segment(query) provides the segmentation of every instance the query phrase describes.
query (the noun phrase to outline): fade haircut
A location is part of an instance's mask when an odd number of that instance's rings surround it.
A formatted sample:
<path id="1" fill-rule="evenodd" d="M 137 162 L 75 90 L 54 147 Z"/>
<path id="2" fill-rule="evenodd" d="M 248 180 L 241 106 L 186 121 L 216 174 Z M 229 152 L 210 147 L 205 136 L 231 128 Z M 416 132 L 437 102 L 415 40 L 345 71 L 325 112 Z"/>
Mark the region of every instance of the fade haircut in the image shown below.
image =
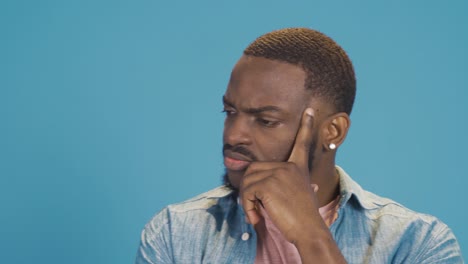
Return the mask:
<path id="1" fill-rule="evenodd" d="M 352 63 L 343 49 L 329 37 L 317 31 L 306 28 L 287 28 L 268 33 L 259 37 L 244 50 L 244 54 L 249 56 L 260 57 L 288 63 L 302 67 L 306 73 L 305 88 L 311 90 L 313 96 L 323 98 L 335 107 L 336 112 L 345 112 L 349 115 L 351 113 L 356 93 L 356 81 Z"/>

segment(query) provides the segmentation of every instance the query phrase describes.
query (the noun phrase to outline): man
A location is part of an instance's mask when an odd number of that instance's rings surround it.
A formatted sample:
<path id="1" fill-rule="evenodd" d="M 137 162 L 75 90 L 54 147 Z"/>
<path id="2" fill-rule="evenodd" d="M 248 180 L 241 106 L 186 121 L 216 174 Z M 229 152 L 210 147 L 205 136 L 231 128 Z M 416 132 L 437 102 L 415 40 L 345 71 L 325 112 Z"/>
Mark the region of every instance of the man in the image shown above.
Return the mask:
<path id="1" fill-rule="evenodd" d="M 382 198 L 364 190 L 348 176 L 344 170 L 334 164 L 336 151 L 343 142 L 350 126 L 350 115 L 355 95 L 355 79 L 353 67 L 345 52 L 330 38 L 314 30 L 302 28 L 290 28 L 271 32 L 260 37 L 248 46 L 234 68 L 223 101 L 226 114 L 223 139 L 223 150 L 226 172 L 224 185 L 180 204 L 170 205 L 154 217 L 143 230 L 136 263 L 376 263 L 463 263 L 461 253 L 455 237 L 448 227 L 432 216 L 416 213 L 388 199 Z"/>

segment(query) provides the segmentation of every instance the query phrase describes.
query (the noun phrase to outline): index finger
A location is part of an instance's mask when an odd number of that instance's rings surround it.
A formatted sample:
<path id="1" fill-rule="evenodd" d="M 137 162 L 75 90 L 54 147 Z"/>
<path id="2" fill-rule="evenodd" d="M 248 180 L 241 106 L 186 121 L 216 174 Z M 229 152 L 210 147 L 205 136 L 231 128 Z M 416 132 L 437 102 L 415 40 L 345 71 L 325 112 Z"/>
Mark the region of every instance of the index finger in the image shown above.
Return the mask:
<path id="1" fill-rule="evenodd" d="M 313 136 L 314 112 L 313 108 L 308 108 L 302 113 L 301 123 L 295 139 L 294 145 L 292 151 L 288 160 L 288 162 L 292 162 L 303 168 L 308 168 L 309 156 L 310 147 L 312 142 Z"/>

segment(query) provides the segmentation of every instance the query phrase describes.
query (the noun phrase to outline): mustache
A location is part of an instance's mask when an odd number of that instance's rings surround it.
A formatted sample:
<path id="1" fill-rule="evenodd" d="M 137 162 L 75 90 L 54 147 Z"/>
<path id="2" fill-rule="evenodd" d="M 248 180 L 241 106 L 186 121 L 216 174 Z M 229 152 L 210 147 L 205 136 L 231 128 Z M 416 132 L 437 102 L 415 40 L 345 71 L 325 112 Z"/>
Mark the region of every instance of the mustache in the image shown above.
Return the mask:
<path id="1" fill-rule="evenodd" d="M 223 149 L 223 156 L 226 150 L 230 150 L 232 152 L 236 152 L 245 156 L 251 159 L 251 161 L 256 161 L 258 160 L 254 154 L 246 148 L 240 145 L 233 146 L 229 144 L 224 144 Z"/>

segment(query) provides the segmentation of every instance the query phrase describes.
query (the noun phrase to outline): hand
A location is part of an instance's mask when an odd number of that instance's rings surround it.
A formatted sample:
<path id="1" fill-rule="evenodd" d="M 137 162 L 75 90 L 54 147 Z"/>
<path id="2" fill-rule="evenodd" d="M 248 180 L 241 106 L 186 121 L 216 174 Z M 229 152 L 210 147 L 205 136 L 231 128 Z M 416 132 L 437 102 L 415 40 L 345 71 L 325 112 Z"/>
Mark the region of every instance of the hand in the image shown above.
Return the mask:
<path id="1" fill-rule="evenodd" d="M 273 223 L 288 241 L 294 244 L 306 236 L 311 235 L 305 230 L 316 229 L 317 226 L 328 229 L 324 223 L 318 211 L 318 201 L 311 184 L 308 165 L 310 147 L 313 137 L 314 114 L 312 109 L 308 108 L 304 112 L 302 116 L 300 127 L 296 136 L 293 148 L 289 158 L 287 162 L 255 162 L 250 165 L 243 178 L 240 187 L 241 202 L 249 222 L 255 225 L 260 221 L 261 217 L 257 206 L 263 206 Z"/>

